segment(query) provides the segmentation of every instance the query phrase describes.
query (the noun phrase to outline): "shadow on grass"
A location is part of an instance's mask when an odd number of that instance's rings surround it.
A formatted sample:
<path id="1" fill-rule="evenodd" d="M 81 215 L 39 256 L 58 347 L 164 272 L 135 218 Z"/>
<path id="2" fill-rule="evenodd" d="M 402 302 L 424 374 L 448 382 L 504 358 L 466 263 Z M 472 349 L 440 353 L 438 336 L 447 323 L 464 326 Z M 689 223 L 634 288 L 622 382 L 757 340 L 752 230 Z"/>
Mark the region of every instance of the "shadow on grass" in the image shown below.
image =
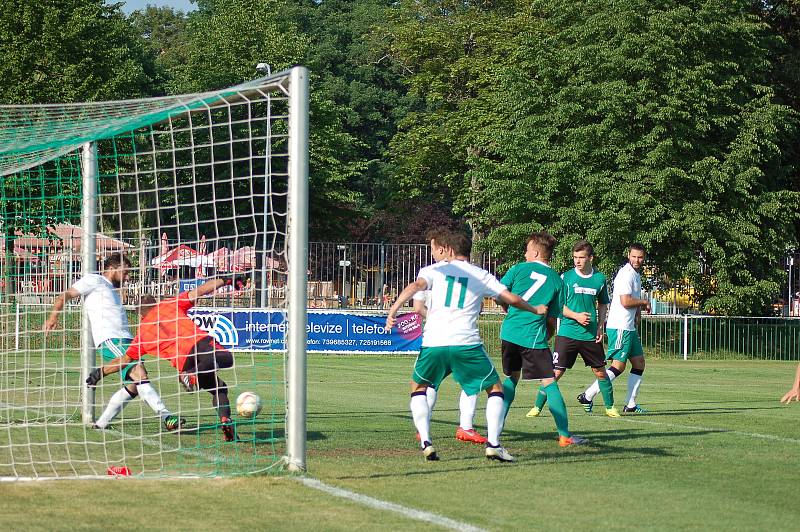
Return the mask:
<path id="1" fill-rule="evenodd" d="M 568 463 L 572 464 L 620 461 L 635 461 L 645 458 L 668 458 L 677 456 L 662 449 L 653 447 L 642 447 L 634 449 L 597 444 L 580 446 L 581 453 L 572 452 L 572 448 L 566 449 L 556 448 L 550 451 L 532 453 L 514 452 L 516 461 L 512 464 L 491 463 L 488 467 L 532 468 L 549 463 Z M 338 480 L 361 480 L 387 478 L 395 478 L 475 472 L 477 460 L 486 463 L 482 450 L 478 448 L 479 454 L 464 455 L 459 451 L 451 454 L 447 451 L 439 453 L 441 459 L 437 462 L 425 462 L 420 454 L 418 458 L 424 469 L 397 472 L 339 476 L 334 477 Z"/>

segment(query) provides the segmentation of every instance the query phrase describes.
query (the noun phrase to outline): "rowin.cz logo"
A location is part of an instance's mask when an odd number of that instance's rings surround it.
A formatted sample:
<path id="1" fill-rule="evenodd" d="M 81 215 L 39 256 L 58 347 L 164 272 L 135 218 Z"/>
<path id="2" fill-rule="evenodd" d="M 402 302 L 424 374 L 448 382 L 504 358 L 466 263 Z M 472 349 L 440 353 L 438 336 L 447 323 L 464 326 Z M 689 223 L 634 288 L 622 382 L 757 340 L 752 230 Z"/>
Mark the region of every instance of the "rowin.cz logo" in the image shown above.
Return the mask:
<path id="1" fill-rule="evenodd" d="M 191 318 L 199 328 L 209 333 L 219 343 L 224 346 L 235 346 L 239 344 L 238 332 L 230 319 L 224 316 L 208 314 L 196 315 Z"/>

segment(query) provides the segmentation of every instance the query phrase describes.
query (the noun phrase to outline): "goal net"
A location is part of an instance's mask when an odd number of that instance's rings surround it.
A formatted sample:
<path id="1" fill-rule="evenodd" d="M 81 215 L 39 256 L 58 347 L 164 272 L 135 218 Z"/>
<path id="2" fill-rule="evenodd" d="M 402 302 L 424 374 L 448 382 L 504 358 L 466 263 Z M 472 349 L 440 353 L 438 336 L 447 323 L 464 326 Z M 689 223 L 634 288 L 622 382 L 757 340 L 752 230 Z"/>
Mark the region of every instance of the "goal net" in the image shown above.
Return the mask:
<path id="1" fill-rule="evenodd" d="M 76 478 L 126 474 L 137 476 L 222 476 L 305 468 L 305 363 L 307 247 L 308 85 L 306 68 L 297 68 L 219 91 L 142 100 L 41 106 L 0 106 L 0 473 L 0 479 Z M 180 300 L 208 281 L 221 278 L 238 280 L 196 299 L 187 317 L 233 357 L 233 367 L 217 369 L 219 381 L 211 390 L 185 391 L 171 362 L 145 350 L 142 359 L 148 378 L 131 378 L 142 390 L 123 399 L 121 373 L 107 375 L 95 388 L 85 385 L 85 378 L 109 356 L 124 353 L 125 344 L 94 341 L 105 324 L 113 323 L 113 302 L 102 301 L 101 314 L 76 282 L 89 277 L 114 284 L 105 261 L 117 254 L 130 264 L 119 288 L 106 293 L 119 295 L 133 337 L 140 331 L 140 302 Z M 235 400 L 244 391 L 258 394 L 263 409 L 253 417 L 238 415 Z M 109 425 L 100 420 L 108 404 L 125 404 Z M 230 424 L 220 419 L 225 388 L 232 411 Z M 157 323 L 161 351 L 172 328 Z M 147 380 L 156 397 L 143 391 Z M 59 313 L 59 297 L 66 293 L 65 303 Z M 174 415 L 184 423 L 177 429 Z"/>

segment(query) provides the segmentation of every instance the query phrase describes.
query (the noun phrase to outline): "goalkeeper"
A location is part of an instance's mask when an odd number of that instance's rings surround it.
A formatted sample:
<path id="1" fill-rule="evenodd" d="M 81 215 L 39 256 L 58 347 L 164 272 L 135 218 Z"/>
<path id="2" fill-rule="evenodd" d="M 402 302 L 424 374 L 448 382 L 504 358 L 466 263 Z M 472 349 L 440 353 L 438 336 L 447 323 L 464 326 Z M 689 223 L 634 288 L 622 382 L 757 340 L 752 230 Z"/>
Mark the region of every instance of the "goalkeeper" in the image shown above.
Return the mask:
<path id="1" fill-rule="evenodd" d="M 179 381 L 188 393 L 199 388 L 208 391 L 212 397 L 212 403 L 219 417 L 225 441 L 235 441 L 235 436 L 226 383 L 218 376 L 217 370 L 233 367 L 233 355 L 217 343 L 209 334 L 197 327 L 187 313 L 195 304 L 198 298 L 211 294 L 224 286 L 235 286 L 244 285 L 241 279 L 213 279 L 190 291 L 182 293 L 176 297 L 157 302 L 152 296 L 143 296 L 138 310 L 142 316 L 138 333 L 129 347 L 124 357 L 93 371 L 87 379 L 87 384 L 95 386 L 103 376 L 118 371 L 126 364 L 147 354 L 168 360 L 179 372 Z"/>

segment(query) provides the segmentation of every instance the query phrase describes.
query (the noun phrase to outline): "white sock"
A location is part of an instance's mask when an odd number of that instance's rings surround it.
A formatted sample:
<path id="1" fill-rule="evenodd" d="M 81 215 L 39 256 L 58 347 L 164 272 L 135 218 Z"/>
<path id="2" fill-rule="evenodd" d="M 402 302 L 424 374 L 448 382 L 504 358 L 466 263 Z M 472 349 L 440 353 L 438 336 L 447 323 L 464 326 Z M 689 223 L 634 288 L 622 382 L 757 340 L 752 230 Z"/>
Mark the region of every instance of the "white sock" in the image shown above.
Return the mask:
<path id="1" fill-rule="evenodd" d="M 437 390 L 432 387 L 428 387 L 426 390 L 426 397 L 429 410 L 428 421 L 429 428 L 431 422 L 433 411 L 437 400 L 438 394 Z"/>
<path id="2" fill-rule="evenodd" d="M 488 397 L 486 407 L 487 433 L 488 443 L 493 446 L 499 446 L 499 439 L 502 428 L 503 421 L 504 407 L 503 397 L 498 395 L 492 395 Z"/>
<path id="3" fill-rule="evenodd" d="M 630 372 L 628 379 L 626 404 L 628 408 L 632 408 L 636 406 L 636 399 L 638 392 L 642 379 L 642 375 L 638 375 Z"/>
<path id="4" fill-rule="evenodd" d="M 173 414 L 168 410 L 157 392 L 148 381 L 144 381 L 136 385 L 140 397 L 160 416 L 162 420 Z"/>
<path id="5" fill-rule="evenodd" d="M 460 427 L 465 430 L 471 430 L 475 427 L 473 425 L 474 415 L 476 410 L 478 394 L 468 395 L 462 390 L 459 401 L 460 417 Z"/>
<path id="6" fill-rule="evenodd" d="M 415 427 L 420 435 L 420 444 L 424 445 L 425 441 L 430 442 L 429 425 L 429 415 L 430 411 L 428 405 L 426 394 L 411 395 L 410 407 Z"/>
<path id="7" fill-rule="evenodd" d="M 598 381 L 596 379 L 584 392 L 585 397 L 589 400 L 592 401 L 597 394 L 598 394 L 600 390 Z M 613 381 L 617 375 L 609 369 L 607 369 L 606 374 L 609 382 Z"/>
<path id="8" fill-rule="evenodd" d="M 127 389 L 123 387 L 112 395 L 106 408 L 95 424 L 100 428 L 106 428 L 113 418 L 119 414 L 128 402 L 133 399 Z"/>

